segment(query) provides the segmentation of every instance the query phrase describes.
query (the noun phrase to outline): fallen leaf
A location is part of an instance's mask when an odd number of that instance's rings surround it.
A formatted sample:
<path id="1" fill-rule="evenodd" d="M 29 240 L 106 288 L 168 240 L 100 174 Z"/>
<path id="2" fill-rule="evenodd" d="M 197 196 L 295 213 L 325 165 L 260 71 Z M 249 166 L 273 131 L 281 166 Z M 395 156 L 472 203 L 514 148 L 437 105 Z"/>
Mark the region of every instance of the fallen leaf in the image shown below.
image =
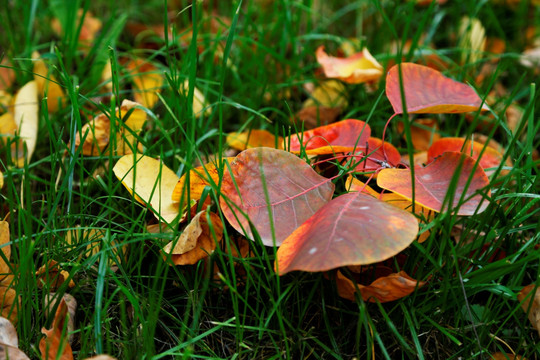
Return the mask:
<path id="1" fill-rule="evenodd" d="M 15 278 L 11 270 L 13 266 L 9 263 L 11 252 L 10 238 L 9 223 L 5 221 L 0 221 L 0 245 L 1 249 L 0 260 L 0 302 L 1 316 L 8 318 L 13 323 L 17 323 L 17 314 L 19 305 L 19 298 L 16 291 L 13 289 Z"/>
<path id="2" fill-rule="evenodd" d="M 97 33 L 102 29 L 102 23 L 100 19 L 93 16 L 93 14 L 89 11 L 84 12 L 84 9 L 78 9 L 77 14 L 76 26 L 80 29 L 79 36 L 78 40 L 79 48 L 83 49 L 93 46 Z M 56 34 L 60 36 L 64 36 L 65 30 L 62 25 L 63 25 L 58 19 L 54 18 L 51 22 L 51 28 Z M 81 18 L 84 13 L 84 17 L 81 25 Z"/>
<path id="3" fill-rule="evenodd" d="M 446 77 L 439 72 L 428 67 L 411 63 L 401 63 L 403 64 L 393 66 L 388 72 L 386 80 L 386 94 L 396 114 L 404 113 L 401 98 L 399 70 L 399 66 L 401 66 L 403 88 L 405 95 L 405 99 L 408 113 L 457 113 L 481 110 L 489 110 L 485 102 L 482 106 L 482 101 L 471 87 Z"/>
<path id="4" fill-rule="evenodd" d="M 374 190 L 368 185 L 357 179 L 351 174 L 349 174 L 347 178 L 346 184 L 345 187 L 350 192 L 362 192 L 366 194 L 370 195 L 376 198 L 378 198 L 380 194 Z"/>
<path id="5" fill-rule="evenodd" d="M 488 201 L 483 201 L 482 195 L 473 195 L 479 190 L 489 185 L 489 179 L 479 166 L 472 172 L 476 161 L 467 155 L 457 152 L 447 152 L 425 167 L 416 166 L 414 171 L 415 181 L 415 202 L 437 212 L 443 211 L 443 203 L 445 199 L 453 177 L 459 176 L 450 204 L 451 209 L 457 206 L 462 196 L 465 201 L 458 209 L 457 215 L 471 215 L 482 212 L 488 207 Z M 377 185 L 382 188 L 397 193 L 410 200 L 412 199 L 412 185 L 410 169 L 384 169 L 379 172 L 377 179 Z M 464 191 L 470 177 L 472 181 Z M 459 174 L 455 173 L 461 165 Z M 489 190 L 487 196 L 491 196 Z M 446 201 L 445 206 L 450 205 Z"/>
<path id="6" fill-rule="evenodd" d="M 307 155 L 316 155 L 331 154 L 341 152 L 349 152 L 357 149 L 364 148 L 370 136 L 371 132 L 370 126 L 361 120 L 347 119 L 300 133 L 292 135 L 284 140 L 284 147 L 289 149 L 289 151 L 299 153 L 304 148 Z"/>
<path id="7" fill-rule="evenodd" d="M 302 108 L 316 107 L 319 106 L 330 108 L 338 108 L 342 109 L 346 108 L 348 104 L 347 97 L 347 90 L 344 84 L 336 80 L 329 80 L 324 82 L 323 82 L 310 93 L 310 98 L 304 102 Z"/>
<path id="8" fill-rule="evenodd" d="M 184 230 L 178 239 L 164 246 L 163 252 L 171 255 L 172 261 L 175 265 L 183 265 L 194 264 L 206 257 L 214 251 L 216 247 L 216 243 L 220 242 L 223 235 L 223 225 L 220 218 L 217 214 L 211 212 L 201 211 L 195 216 Z"/>
<path id="9" fill-rule="evenodd" d="M 527 359 L 519 355 L 517 355 L 506 353 L 498 352 L 490 355 L 490 359 L 493 360 L 525 360 Z"/>
<path id="10" fill-rule="evenodd" d="M 121 121 L 115 120 L 115 131 L 116 137 L 111 141 L 111 123 L 110 118 L 105 114 L 100 114 L 82 127 L 80 132 L 76 134 L 75 141 L 75 145 L 77 149 L 81 146 L 81 139 L 85 136 L 82 146 L 82 155 L 93 156 L 105 155 L 112 150 L 114 155 L 121 155 L 132 154 L 137 145 L 137 139 L 136 134 L 139 134 L 147 118 L 145 111 L 138 107 L 140 104 L 128 100 L 124 100 L 120 108 L 116 108 L 116 119 L 122 119 Z M 104 151 L 108 145 L 110 149 Z"/>
<path id="11" fill-rule="evenodd" d="M 458 30 L 458 48 L 461 49 L 461 60 L 462 64 L 472 64 L 476 63 L 482 59 L 486 43 L 485 29 L 479 19 L 475 18 L 471 18 L 464 16 L 460 22 Z"/>
<path id="12" fill-rule="evenodd" d="M 68 320 L 66 328 L 68 334 L 68 340 L 69 344 L 72 344 L 74 339 L 75 323 L 76 316 L 77 302 L 75 298 L 71 295 L 66 293 L 60 298 L 65 302 L 67 306 L 68 315 Z M 54 293 L 50 293 L 45 296 L 44 301 L 44 310 L 45 316 L 49 316 L 52 311 L 58 300 L 58 294 Z"/>
<path id="13" fill-rule="evenodd" d="M 105 230 L 97 228 L 91 229 L 83 229 L 76 225 L 76 229 L 66 231 L 65 242 L 73 247 L 81 247 L 85 245 L 86 252 L 81 251 L 79 257 L 81 259 L 97 255 L 103 250 L 103 239 L 106 234 Z M 108 246 L 111 250 L 108 259 L 108 266 L 114 272 L 118 266 L 118 259 L 126 256 L 127 246 L 120 243 L 115 239 L 108 239 Z M 99 263 L 99 255 L 96 262 Z"/>
<path id="14" fill-rule="evenodd" d="M 15 79 L 15 72 L 12 67 L 11 63 L 7 57 L 4 57 L 0 63 L 0 90 L 4 90 L 10 88 L 13 83 Z"/>
<path id="15" fill-rule="evenodd" d="M 479 165 L 485 170 L 488 175 L 498 167 L 502 161 L 503 155 L 492 147 L 473 141 L 467 140 L 463 138 L 455 138 L 442 138 L 435 142 L 428 150 L 428 163 L 432 162 L 436 158 L 440 156 L 445 152 L 461 152 L 471 157 L 475 160 L 479 160 Z M 483 156 L 479 157 L 481 152 Z M 486 169 L 494 169 L 490 171 Z"/>
<path id="16" fill-rule="evenodd" d="M 69 317 L 68 312 L 68 308 L 66 302 L 62 299 L 56 311 L 52 326 L 49 330 L 43 327 L 41 331 L 46 337 L 42 338 L 39 344 L 41 355 L 44 360 L 73 360 L 73 356 L 71 347 L 68 341 L 67 327 L 66 320 Z"/>
<path id="17" fill-rule="evenodd" d="M 363 51 L 352 55 L 346 58 L 338 58 L 330 56 L 324 51 L 324 46 L 320 46 L 316 51 L 317 60 L 322 67 L 326 77 L 339 79 L 347 83 L 354 84 L 378 80 L 381 76 L 383 72 L 383 68 L 369 52 L 367 48 L 364 48 Z"/>
<path id="18" fill-rule="evenodd" d="M 526 312 L 533 328 L 537 330 L 540 336 L 540 292 L 536 284 L 531 284 L 526 286 L 518 293 L 517 298 L 520 301 L 522 309 Z"/>
<path id="19" fill-rule="evenodd" d="M 68 287 L 72 288 L 76 285 L 71 278 L 69 273 L 61 268 L 60 264 L 54 260 L 49 260 L 46 264 L 40 267 L 34 274 L 39 278 L 37 283 L 39 287 L 46 287 L 49 289 L 57 289 L 60 287 L 69 279 Z"/>
<path id="20" fill-rule="evenodd" d="M 381 139 L 370 136 L 366 143 L 360 147 L 361 151 L 355 151 L 356 156 L 352 159 L 356 165 L 354 171 L 359 172 L 366 172 L 375 171 L 389 166 L 394 167 L 398 165 L 401 161 L 401 156 L 396 148 L 390 142 L 383 142 Z M 365 146 L 367 142 L 367 147 Z"/>
<path id="21" fill-rule="evenodd" d="M 220 207 L 230 224 L 239 232 L 253 240 L 252 231 L 250 227 L 250 222 L 257 231 L 264 245 L 269 246 L 280 245 L 283 240 L 320 208 L 331 199 L 334 191 L 334 185 L 330 180 L 319 175 L 303 160 L 288 152 L 269 148 L 253 148 L 241 152 L 230 164 L 230 172 L 227 166 L 223 176 L 221 190 Z"/>
<path id="22" fill-rule="evenodd" d="M 40 57 L 39 53 L 35 52 L 32 54 L 34 78 L 41 98 L 47 97 L 47 107 L 49 113 L 54 113 L 58 111 L 60 106 L 61 108 L 64 97 L 64 93 L 56 78 L 52 73 L 45 63 Z"/>
<path id="23" fill-rule="evenodd" d="M 134 100 L 149 109 L 153 108 L 158 99 L 157 95 L 161 90 L 164 83 L 163 75 L 159 72 L 157 67 L 149 61 L 138 58 L 135 58 L 127 63 L 126 67 L 129 72 L 129 77 L 131 78 L 134 85 Z"/>
<path id="24" fill-rule="evenodd" d="M 537 48 L 531 48 L 526 50 L 521 54 L 519 62 L 521 65 L 527 68 L 534 69 L 538 72 L 538 68 L 540 65 L 540 47 L 535 47 Z"/>
<path id="25" fill-rule="evenodd" d="M 209 116 L 207 115 L 211 114 L 212 108 L 207 106 L 207 102 L 205 97 L 203 93 L 196 87 L 194 87 L 194 90 L 192 108 L 193 114 L 197 117 L 204 115 Z M 179 92 L 182 96 L 187 97 L 189 89 L 189 81 L 187 80 L 180 86 Z"/>
<path id="26" fill-rule="evenodd" d="M 431 145 L 440 138 L 437 122 L 435 119 L 416 119 L 415 121 L 410 123 L 410 128 L 412 144 L 415 150 L 424 151 L 428 150 Z M 404 126 L 403 122 L 398 122 L 397 127 L 398 131 L 403 134 L 403 139 L 407 140 L 404 131 Z"/>
<path id="27" fill-rule="evenodd" d="M 268 131 L 254 129 L 249 131 L 238 133 L 234 132 L 227 135 L 226 141 L 229 146 L 235 149 L 242 151 L 250 148 L 259 147 L 282 148 L 283 138 L 279 136 L 276 136 Z"/>
<path id="28" fill-rule="evenodd" d="M 284 240 L 277 252 L 277 258 L 275 268 L 279 275 L 296 270 L 315 272 L 328 270 L 343 266 L 372 264 L 390 258 L 408 247 L 415 239 L 418 232 L 418 221 L 412 214 L 378 200 L 369 195 L 357 192 L 342 195 L 327 203 Z"/>
<path id="29" fill-rule="evenodd" d="M 373 302 L 379 302 L 383 303 L 397 300 L 409 295 L 417 289 L 425 285 L 425 281 L 418 281 L 412 278 L 403 271 L 378 278 L 369 285 L 354 284 L 352 280 L 343 275 L 341 271 L 337 271 L 336 278 L 337 289 L 339 296 L 352 301 L 356 299 L 355 295 L 357 287 L 364 301 Z"/>
<path id="30" fill-rule="evenodd" d="M 158 220 L 162 219 L 168 223 L 173 222 L 179 214 L 179 207 L 171 198 L 172 192 L 179 180 L 177 175 L 159 160 L 146 156 L 138 154 L 124 156 L 118 160 L 113 169 L 116 176 L 122 183 L 130 193 L 134 194 L 137 201 L 149 208 Z"/>
<path id="31" fill-rule="evenodd" d="M 89 358 L 84 359 L 86 360 L 117 360 L 117 359 L 109 355 L 99 355 Z"/>
<path id="32" fill-rule="evenodd" d="M 16 95 L 14 101 L 14 119 L 17 126 L 19 136 L 26 145 L 26 158 L 23 151 L 17 151 L 11 155 L 15 164 L 19 167 L 23 167 L 26 159 L 28 163 L 36 147 L 38 131 L 39 116 L 38 97 L 38 91 L 36 81 L 30 81 L 22 87 Z"/>
<path id="33" fill-rule="evenodd" d="M 0 359 L 21 360 L 29 360 L 28 356 L 18 348 L 18 338 L 16 330 L 12 323 L 7 319 L 3 317 L 0 317 Z"/>
<path id="34" fill-rule="evenodd" d="M 412 201 L 403 197 L 398 194 L 394 193 L 384 193 L 378 198 L 381 200 L 391 205 L 409 212 L 413 213 Z M 417 204 L 415 207 L 415 211 L 414 214 L 419 215 L 421 219 L 425 220 L 427 222 L 433 219 L 434 215 L 432 211 L 421 206 Z M 430 235 L 430 231 L 428 230 L 419 235 L 418 242 L 421 243 L 425 241 Z"/>

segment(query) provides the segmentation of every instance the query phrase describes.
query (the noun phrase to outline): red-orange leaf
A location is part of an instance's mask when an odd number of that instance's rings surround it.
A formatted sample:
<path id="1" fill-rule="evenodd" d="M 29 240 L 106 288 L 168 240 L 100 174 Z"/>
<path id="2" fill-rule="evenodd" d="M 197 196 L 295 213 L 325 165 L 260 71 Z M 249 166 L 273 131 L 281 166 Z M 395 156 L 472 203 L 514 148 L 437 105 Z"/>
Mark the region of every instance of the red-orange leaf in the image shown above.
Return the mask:
<path id="1" fill-rule="evenodd" d="M 361 120 L 347 119 L 328 125 L 323 126 L 301 133 L 293 135 L 286 139 L 284 144 L 286 148 L 290 144 L 290 152 L 300 152 L 301 148 L 305 148 L 307 154 L 314 155 L 330 154 L 338 152 L 349 152 L 359 148 L 363 148 L 370 137 L 371 131 L 370 126 Z"/>
<path id="2" fill-rule="evenodd" d="M 434 143 L 428 150 L 428 163 L 433 161 L 437 157 L 441 155 L 445 152 L 453 151 L 458 152 L 462 152 L 472 157 L 473 159 L 478 160 L 480 154 L 484 147 L 484 145 L 475 141 L 471 142 L 461 138 L 442 138 Z M 484 169 L 495 168 L 499 166 L 502 160 L 502 154 L 494 148 L 487 146 L 479 161 L 479 165 Z"/>
<path id="3" fill-rule="evenodd" d="M 472 195 L 489 184 L 489 180 L 483 170 L 479 166 L 473 171 L 475 160 L 468 156 L 458 152 L 447 152 L 426 167 L 415 166 L 415 202 L 421 205 L 438 212 L 442 211 L 444 201 L 451 183 L 454 176 L 459 176 L 450 207 L 454 208 L 458 205 L 470 176 L 472 178 L 463 199 L 468 201 L 460 205 L 457 215 L 472 215 L 476 212 L 483 212 L 487 206 L 487 201 L 482 202 L 482 195 Z M 409 169 L 383 169 L 378 175 L 376 184 L 380 187 L 402 195 L 408 199 L 412 199 L 412 188 L 411 173 Z M 456 174 L 461 163 L 461 173 Z"/>
<path id="4" fill-rule="evenodd" d="M 326 203 L 331 200 L 334 190 L 334 185 L 330 180 L 319 175 L 305 162 L 293 154 L 280 150 L 268 148 L 254 148 L 243 151 L 230 163 L 231 173 L 225 168 L 221 189 L 222 195 L 220 205 L 225 217 L 236 230 L 253 238 L 249 224 L 250 220 L 259 234 L 263 243 L 268 246 L 274 246 L 272 227 L 275 233 L 275 245 L 280 245 L 282 241 Z"/>
<path id="5" fill-rule="evenodd" d="M 457 113 L 475 111 L 482 106 L 482 110 L 489 110 L 486 104 L 482 105 L 482 101 L 472 88 L 465 84 L 446 77 L 439 72 L 431 68 L 413 63 L 402 63 L 401 66 L 403 87 L 408 113 Z M 403 108 L 400 88 L 399 65 L 395 65 L 389 70 L 386 80 L 386 94 L 393 107 L 395 113 L 403 113 Z"/>
<path id="6" fill-rule="evenodd" d="M 329 78 L 336 78 L 351 84 L 357 84 L 370 81 L 375 81 L 379 79 L 383 72 L 383 68 L 369 52 L 365 47 L 362 52 L 354 54 L 347 58 L 340 58 L 329 56 L 324 50 L 324 46 L 321 46 L 317 49 L 316 54 L 317 60 L 322 67 L 325 74 Z"/>
<path id="7" fill-rule="evenodd" d="M 385 141 L 383 146 L 383 140 L 374 137 L 370 137 L 367 142 L 367 149 L 363 143 L 362 146 L 362 151 L 355 151 L 356 156 L 354 162 L 358 164 L 354 170 L 358 172 L 365 172 L 378 170 L 384 166 L 383 161 L 392 166 L 397 166 L 401 161 L 401 156 L 398 150 L 391 144 Z M 362 160 L 362 157 L 367 155 L 367 159 Z"/>
<path id="8" fill-rule="evenodd" d="M 409 246 L 415 240 L 418 230 L 418 221 L 412 214 L 385 203 L 363 193 L 349 193 L 338 197 L 328 203 L 291 234 L 282 244 L 277 253 L 276 270 L 282 275 L 293 270 L 314 271 L 324 271 L 343 266 L 352 265 L 364 265 L 378 262 L 390 258 Z"/>
<path id="9" fill-rule="evenodd" d="M 336 279 L 338 294 L 342 297 L 354 301 L 357 287 L 364 301 L 375 302 L 387 302 L 399 299 L 409 295 L 418 287 L 425 285 L 425 282 L 416 280 L 412 278 L 403 271 L 397 273 L 393 273 L 386 276 L 379 277 L 369 285 L 355 284 L 338 270 Z"/>

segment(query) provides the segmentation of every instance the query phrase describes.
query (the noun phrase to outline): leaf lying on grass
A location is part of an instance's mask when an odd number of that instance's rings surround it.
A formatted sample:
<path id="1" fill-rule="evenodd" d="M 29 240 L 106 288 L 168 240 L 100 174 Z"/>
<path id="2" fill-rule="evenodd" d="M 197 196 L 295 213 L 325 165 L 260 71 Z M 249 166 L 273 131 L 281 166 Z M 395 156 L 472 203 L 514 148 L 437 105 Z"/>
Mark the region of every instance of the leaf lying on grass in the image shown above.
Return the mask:
<path id="1" fill-rule="evenodd" d="M 12 155 L 13 162 L 19 167 L 24 167 L 25 160 L 29 162 L 35 149 L 37 141 L 39 120 L 38 93 L 38 88 L 35 81 L 30 81 L 21 88 L 14 98 L 14 120 L 17 127 L 17 132 L 21 139 L 26 145 L 26 157 L 20 145 Z"/>
<path id="2" fill-rule="evenodd" d="M 285 151 L 268 148 L 254 148 L 243 151 L 230 163 L 230 170 L 225 167 L 221 190 L 220 206 L 229 223 L 238 231 L 253 239 L 250 223 L 255 227 L 264 245 L 269 246 L 278 245 L 299 226 L 331 199 L 334 191 L 334 183 L 316 173 L 306 162 L 294 155 Z"/>
<path id="3" fill-rule="evenodd" d="M 320 46 L 316 51 L 317 60 L 322 67 L 325 74 L 328 78 L 336 78 L 351 84 L 357 84 L 370 81 L 375 81 L 379 79 L 383 72 L 383 68 L 369 52 L 367 48 L 364 48 L 363 51 L 352 55 L 346 58 L 340 58 L 329 56 L 324 50 L 324 46 Z"/>
<path id="4" fill-rule="evenodd" d="M 28 356 L 19 349 L 18 336 L 15 328 L 11 322 L 7 319 L 3 317 L 0 317 L 0 359 L 21 360 L 29 360 Z"/>
<path id="5" fill-rule="evenodd" d="M 43 360 L 72 360 L 73 356 L 71 347 L 68 341 L 67 327 L 68 307 L 64 299 L 62 299 L 57 309 L 51 329 L 42 328 L 42 333 L 46 336 L 39 342 L 39 347 Z"/>
<path id="6" fill-rule="evenodd" d="M 264 130 L 258 130 L 254 129 L 246 132 L 238 133 L 234 132 L 227 135 L 226 141 L 229 146 L 235 149 L 242 151 L 250 148 L 259 147 L 266 147 L 282 149 L 283 138 L 279 136 L 277 137 L 273 134 L 268 131 Z"/>
<path id="7" fill-rule="evenodd" d="M 160 161 L 147 156 L 136 154 L 131 154 L 124 156 L 118 160 L 113 169 L 116 176 L 122 183 L 130 193 L 134 194 L 136 200 L 149 208 L 158 220 L 162 218 L 166 223 L 172 223 L 179 214 L 179 209 L 178 204 L 171 199 L 172 192 L 179 180 L 177 175 Z"/>
<path id="8" fill-rule="evenodd" d="M 540 292 L 536 284 L 530 284 L 532 285 L 525 286 L 519 293 L 517 297 L 521 304 L 522 309 L 528 314 L 528 317 L 531 324 L 538 332 L 540 336 Z"/>

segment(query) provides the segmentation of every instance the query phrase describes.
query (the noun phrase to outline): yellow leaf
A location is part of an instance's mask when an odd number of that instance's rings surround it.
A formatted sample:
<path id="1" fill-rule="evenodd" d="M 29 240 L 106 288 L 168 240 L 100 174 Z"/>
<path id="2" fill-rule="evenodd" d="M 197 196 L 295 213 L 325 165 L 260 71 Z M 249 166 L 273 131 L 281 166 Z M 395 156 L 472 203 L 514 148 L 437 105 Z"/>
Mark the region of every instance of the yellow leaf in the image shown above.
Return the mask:
<path id="1" fill-rule="evenodd" d="M 233 148 L 241 151 L 249 148 L 260 147 L 268 147 L 282 149 L 283 139 L 282 137 L 278 136 L 276 141 L 276 137 L 268 131 L 264 130 L 258 130 L 254 129 L 256 130 L 252 130 L 240 133 L 234 132 L 227 135 L 226 141 L 229 146 Z"/>
<path id="2" fill-rule="evenodd" d="M 0 245 L 3 256 L 0 256 L 0 283 L 5 283 L 5 277 L 11 273 L 11 269 L 9 263 L 11 252 L 10 238 L 9 223 L 5 221 L 0 221 Z"/>
<path id="3" fill-rule="evenodd" d="M 466 63 L 469 64 L 474 63 L 482 59 L 486 41 L 485 30 L 480 20 L 464 16 L 461 21 L 458 32 L 459 48 L 462 49 L 462 63 Z"/>
<path id="4" fill-rule="evenodd" d="M 344 84 L 336 80 L 329 80 L 322 83 L 317 87 L 313 91 L 310 95 L 311 97 L 303 103 L 303 108 L 306 108 L 314 106 L 319 106 L 331 108 L 343 108 L 347 107 L 348 103 L 346 93 L 346 88 Z"/>
<path id="5" fill-rule="evenodd" d="M 163 85 L 163 75 L 158 72 L 158 68 L 148 61 L 138 58 L 137 58 L 127 63 L 127 68 L 131 75 L 134 87 L 134 98 L 136 102 L 140 103 L 145 107 L 150 109 L 153 108 L 158 99 L 157 93 L 159 93 Z"/>
<path id="6" fill-rule="evenodd" d="M 171 198 L 172 193 L 179 180 L 178 176 L 171 170 L 158 160 L 139 154 L 135 155 L 126 155 L 118 160 L 113 169 L 116 176 L 119 179 L 129 192 L 136 195 L 136 200 L 142 204 L 147 205 L 159 221 L 160 217 L 169 224 L 179 215 L 179 207 Z"/>
<path id="7" fill-rule="evenodd" d="M 194 89 L 193 102 L 192 106 L 193 114 L 198 117 L 202 115 L 209 115 L 211 112 L 211 108 L 207 106 L 206 100 L 203 94 L 199 89 L 195 87 Z M 182 85 L 180 91 L 182 95 L 187 97 L 189 88 L 189 82 L 187 79 Z"/>
<path id="8" fill-rule="evenodd" d="M 31 81 L 24 85 L 15 96 L 14 105 L 14 119 L 17 126 L 19 136 L 26 144 L 27 151 L 26 156 L 26 160 L 29 161 L 35 149 L 38 132 L 39 110 L 37 97 L 38 93 L 37 85 L 35 81 Z M 17 151 L 15 154 L 12 154 L 13 161 L 20 167 L 24 166 L 25 158 L 22 152 Z"/>
<path id="9" fill-rule="evenodd" d="M 31 55 L 34 60 L 34 66 L 33 70 L 34 74 L 34 79 L 37 85 L 39 93 L 42 98 L 47 96 L 47 102 L 48 112 L 55 113 L 62 103 L 64 96 L 63 90 L 58 83 L 57 79 L 53 76 L 43 60 L 39 58 L 39 53 L 35 52 Z"/>
<path id="10" fill-rule="evenodd" d="M 184 230 L 178 239 L 166 245 L 163 249 L 166 254 L 171 254 L 174 265 L 184 265 L 193 264 L 206 257 L 214 251 L 216 247 L 216 243 L 221 240 L 223 233 L 223 225 L 220 218 L 217 214 L 211 212 L 201 211 L 195 216 Z M 207 216 L 209 217 L 210 221 L 208 221 Z"/>

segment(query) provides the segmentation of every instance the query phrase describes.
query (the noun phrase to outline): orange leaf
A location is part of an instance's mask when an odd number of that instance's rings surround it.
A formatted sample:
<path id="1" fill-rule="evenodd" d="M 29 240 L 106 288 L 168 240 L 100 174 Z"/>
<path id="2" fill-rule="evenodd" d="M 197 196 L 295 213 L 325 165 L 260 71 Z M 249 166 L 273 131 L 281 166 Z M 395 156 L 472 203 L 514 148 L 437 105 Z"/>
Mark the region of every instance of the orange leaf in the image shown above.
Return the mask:
<path id="1" fill-rule="evenodd" d="M 299 128 L 303 125 L 303 128 L 307 130 L 313 129 L 319 126 L 326 125 L 330 124 L 335 122 L 338 116 L 341 112 L 341 108 L 334 107 L 330 107 L 318 106 L 314 105 L 312 106 L 306 107 L 297 112 L 291 120 L 296 123 Z M 298 121 L 302 122 L 301 125 Z"/>
<path id="2" fill-rule="evenodd" d="M 225 216 L 232 226 L 238 231 L 253 239 L 250 223 L 256 228 L 264 245 L 269 246 L 278 245 L 299 226 L 331 199 L 334 191 L 334 184 L 329 180 L 319 175 L 303 160 L 288 152 L 269 148 L 254 148 L 243 151 L 230 164 L 231 171 L 224 171 L 221 190 L 223 195 L 220 199 L 220 206 Z"/>
<path id="3" fill-rule="evenodd" d="M 446 77 L 439 72 L 428 67 L 411 63 L 402 63 L 401 66 L 403 87 L 408 113 L 457 113 L 475 111 L 479 109 L 488 110 L 488 106 L 484 103 L 481 107 L 482 101 L 471 87 Z M 396 114 L 403 113 L 403 109 L 400 88 L 399 65 L 395 65 L 389 70 L 386 80 L 386 94 Z"/>
<path id="4" fill-rule="evenodd" d="M 349 152 L 364 147 L 370 136 L 371 132 L 370 126 L 361 120 L 348 119 L 328 125 L 323 126 L 301 133 L 293 135 L 283 141 L 286 148 L 290 143 L 289 151 L 299 153 L 303 147 L 308 155 L 315 155 L 330 154 L 338 152 Z"/>
<path id="5" fill-rule="evenodd" d="M 390 302 L 404 297 L 409 295 L 417 288 L 424 286 L 426 282 L 414 280 L 403 271 L 378 278 L 367 286 L 359 284 L 355 285 L 351 280 L 338 271 L 336 279 L 338 294 L 342 297 L 355 302 L 356 287 L 357 286 L 364 301 L 375 302 Z"/>
<path id="6" fill-rule="evenodd" d="M 346 58 L 338 58 L 330 56 L 324 51 L 324 46 L 320 46 L 316 51 L 317 60 L 322 67 L 326 77 L 339 79 L 347 83 L 354 84 L 377 80 L 382 76 L 383 68 L 369 52 L 365 47 L 362 52 L 354 54 Z"/>
<path id="7" fill-rule="evenodd" d="M 39 287 L 43 287 L 46 286 L 51 289 L 57 289 L 66 281 L 70 278 L 69 273 L 61 268 L 59 263 L 54 260 L 49 260 L 46 264 L 42 266 L 36 271 L 35 275 L 39 277 L 38 284 Z M 70 279 L 68 286 L 71 288 L 75 286 L 74 280 Z"/>
<path id="8" fill-rule="evenodd" d="M 39 346 L 42 357 L 45 360 L 52 360 L 56 359 L 65 360 L 72 360 L 73 356 L 71 347 L 68 342 L 67 330 L 67 325 L 66 321 L 68 316 L 68 308 L 66 302 L 62 299 L 57 309 L 51 329 L 42 328 L 42 332 L 46 337 L 41 340 Z"/>
<path id="9" fill-rule="evenodd" d="M 361 151 L 355 151 L 356 156 L 353 161 L 357 164 L 354 171 L 359 172 L 364 172 L 375 171 L 385 166 L 383 163 L 384 162 L 393 167 L 398 165 L 401 161 L 401 156 L 396 148 L 391 144 L 387 142 L 384 142 L 384 147 L 382 140 L 374 137 L 370 137 L 367 142 L 367 149 L 365 146 L 366 144 L 362 144 Z M 361 159 L 366 156 L 367 158 Z"/>
<path id="10" fill-rule="evenodd" d="M 437 123 L 435 119 L 416 119 L 415 121 L 410 123 L 411 127 L 410 126 L 412 144 L 414 149 L 422 151 L 428 150 L 432 143 L 440 139 L 440 135 L 438 132 L 438 128 Z M 405 140 L 404 127 L 403 122 L 399 122 L 397 125 L 399 133 L 403 133 L 403 137 Z"/>
<path id="11" fill-rule="evenodd" d="M 8 57 L 4 57 L 0 63 L 0 90 L 3 90 L 8 88 L 11 86 L 15 79 L 15 72 L 12 67 L 11 62 L 6 58 Z"/>
<path id="12" fill-rule="evenodd" d="M 283 138 L 278 136 L 278 137 L 268 131 L 264 130 L 258 130 L 254 129 L 256 130 L 252 130 L 240 133 L 233 132 L 228 134 L 226 141 L 229 146 L 235 149 L 242 151 L 249 148 L 259 147 L 282 148 Z"/>
<path id="13" fill-rule="evenodd" d="M 387 204 L 363 193 L 347 193 L 336 198 L 322 207 L 287 238 L 283 242 L 277 253 L 277 260 L 275 266 L 280 275 L 295 270 L 312 271 L 324 271 L 347 265 L 364 265 L 378 262 L 390 258 L 409 246 L 415 240 L 418 230 L 418 222 L 412 214 Z"/>
<path id="14" fill-rule="evenodd" d="M 206 211 L 201 211 L 194 217 L 184 230 L 178 239 L 164 246 L 163 253 L 171 254 L 172 260 L 175 265 L 183 265 L 194 264 L 206 257 L 214 251 L 216 247 L 216 242 L 220 242 L 223 234 L 223 225 L 220 218 L 216 213 L 208 212 L 208 220 Z"/>
<path id="15" fill-rule="evenodd" d="M 490 357 L 491 360 L 525 360 L 527 359 L 519 355 L 510 354 L 506 353 L 498 352 L 497 353 L 491 354 Z"/>
<path id="16" fill-rule="evenodd" d="M 374 190 L 368 185 L 364 183 L 352 176 L 352 174 L 349 174 L 345 185 L 349 192 L 362 192 L 364 193 L 372 196 L 378 198 L 380 194 L 378 193 Z"/>
<path id="17" fill-rule="evenodd" d="M 48 112 L 55 113 L 63 101 L 64 93 L 56 78 L 52 74 L 52 73 L 45 63 L 40 57 L 39 53 L 35 52 L 32 54 L 33 64 L 34 80 L 35 80 L 41 97 L 47 97 L 47 104 Z"/>
<path id="18" fill-rule="evenodd" d="M 389 204 L 412 213 L 412 201 L 403 197 L 398 194 L 394 193 L 385 193 L 380 196 L 381 200 Z M 433 218 L 433 214 L 431 210 L 425 208 L 416 204 L 414 213 L 418 215 L 421 214 L 423 219 L 429 220 Z M 429 237 L 430 233 L 429 231 L 425 231 L 419 235 L 418 242 L 421 243 L 425 241 Z"/>
<path id="19" fill-rule="evenodd" d="M 479 165 L 484 169 L 492 168 L 496 168 L 500 165 L 503 156 L 500 152 L 489 146 L 487 146 L 483 153 L 481 158 L 479 159 L 479 156 L 483 149 L 484 145 L 475 141 L 471 142 L 462 138 L 442 138 L 434 143 L 428 150 L 428 163 L 433 161 L 436 157 L 440 156 L 445 152 L 453 151 L 454 152 L 462 152 L 470 156 L 475 160 L 479 160 Z"/>
<path id="20" fill-rule="evenodd" d="M 450 208 L 457 206 L 465 189 L 470 176 L 472 179 L 463 198 L 466 202 L 460 205 L 457 215 L 471 215 L 482 212 L 487 208 L 487 201 L 481 204 L 482 196 L 473 194 L 489 184 L 489 180 L 483 170 L 479 166 L 473 171 L 475 160 L 470 157 L 458 152 L 447 152 L 426 167 L 415 166 L 415 201 L 420 205 L 438 212 L 443 211 L 442 207 L 453 177 L 459 176 L 455 190 L 450 203 Z M 411 171 L 407 169 L 384 169 L 378 173 L 377 186 L 395 192 L 410 200 L 412 199 L 412 190 Z M 461 173 L 456 173 L 461 163 Z"/>
<path id="21" fill-rule="evenodd" d="M 537 330 L 540 336 L 540 292 L 538 288 L 535 284 L 530 284 L 532 285 L 525 286 L 519 293 L 517 297 L 521 304 L 522 309 L 527 312 L 529 320 L 532 326 Z M 530 293 L 534 291 L 534 293 Z"/>

